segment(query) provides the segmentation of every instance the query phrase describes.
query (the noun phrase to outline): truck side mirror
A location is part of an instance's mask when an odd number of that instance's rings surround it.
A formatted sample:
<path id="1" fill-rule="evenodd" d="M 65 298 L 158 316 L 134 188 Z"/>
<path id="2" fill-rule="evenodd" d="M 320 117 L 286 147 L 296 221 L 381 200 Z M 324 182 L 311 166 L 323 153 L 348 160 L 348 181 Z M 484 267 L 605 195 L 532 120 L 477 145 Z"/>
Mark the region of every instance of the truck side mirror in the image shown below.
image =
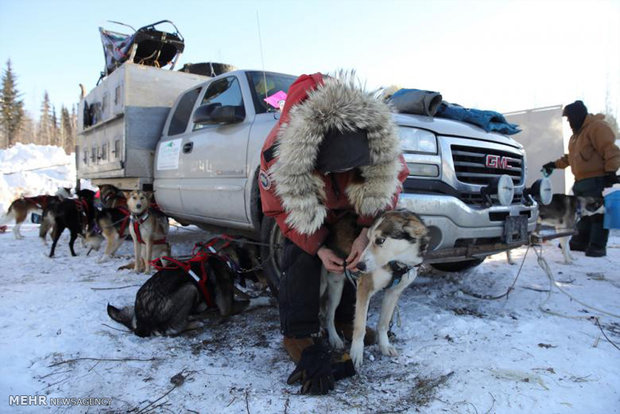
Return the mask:
<path id="1" fill-rule="evenodd" d="M 192 118 L 194 123 L 199 124 L 228 124 L 240 122 L 245 118 L 245 111 L 243 106 L 233 106 L 229 105 L 223 106 L 221 104 L 213 103 L 212 104 L 200 105 L 195 111 Z"/>

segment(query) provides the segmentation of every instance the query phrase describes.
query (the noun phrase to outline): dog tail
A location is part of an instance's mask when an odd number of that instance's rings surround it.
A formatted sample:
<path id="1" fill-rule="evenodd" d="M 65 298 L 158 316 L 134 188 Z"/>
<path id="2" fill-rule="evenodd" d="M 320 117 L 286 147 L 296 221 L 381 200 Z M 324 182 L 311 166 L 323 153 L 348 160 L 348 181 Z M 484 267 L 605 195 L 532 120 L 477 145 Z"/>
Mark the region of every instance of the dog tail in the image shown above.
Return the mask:
<path id="1" fill-rule="evenodd" d="M 14 219 L 15 217 L 14 210 L 13 212 L 13 207 L 15 202 L 12 202 L 9 207 L 6 213 L 0 217 L 0 224 L 4 224 L 8 223 Z"/>
<path id="2" fill-rule="evenodd" d="M 130 330 L 135 331 L 136 329 L 134 307 L 132 306 L 126 307 L 119 309 L 109 304 L 107 306 L 107 312 L 111 319 L 128 327 Z"/>

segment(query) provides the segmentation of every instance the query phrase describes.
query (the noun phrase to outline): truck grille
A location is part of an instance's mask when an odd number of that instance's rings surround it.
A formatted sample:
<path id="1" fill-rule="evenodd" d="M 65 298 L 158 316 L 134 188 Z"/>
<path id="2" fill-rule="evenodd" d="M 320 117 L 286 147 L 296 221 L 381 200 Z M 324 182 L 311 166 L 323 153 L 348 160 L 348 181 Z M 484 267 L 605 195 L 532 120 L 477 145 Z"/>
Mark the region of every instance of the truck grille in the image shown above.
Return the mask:
<path id="1" fill-rule="evenodd" d="M 523 158 L 521 155 L 506 151 L 457 145 L 452 145 L 451 150 L 457 179 L 461 182 L 469 184 L 486 185 L 490 183 L 492 179 L 501 175 L 505 174 L 511 177 L 515 185 L 521 184 L 523 180 Z M 496 167 L 487 167 L 487 156 L 491 155 L 495 163 Z"/>

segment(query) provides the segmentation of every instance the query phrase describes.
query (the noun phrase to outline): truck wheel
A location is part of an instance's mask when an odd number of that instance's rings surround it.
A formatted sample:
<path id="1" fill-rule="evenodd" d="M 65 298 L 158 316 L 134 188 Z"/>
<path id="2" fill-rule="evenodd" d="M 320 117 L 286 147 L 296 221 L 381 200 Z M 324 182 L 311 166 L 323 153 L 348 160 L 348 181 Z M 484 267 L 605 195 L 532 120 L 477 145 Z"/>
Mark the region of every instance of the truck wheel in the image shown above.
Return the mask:
<path id="1" fill-rule="evenodd" d="M 281 273 L 282 245 L 284 241 L 284 237 L 281 232 L 275 220 L 271 217 L 264 216 L 261 225 L 261 246 L 260 250 L 263 269 L 269 287 L 273 296 L 278 300 L 279 284 Z"/>
<path id="2" fill-rule="evenodd" d="M 483 262 L 485 258 L 480 259 L 474 259 L 461 261 L 457 262 L 437 263 L 431 264 L 432 267 L 438 270 L 446 272 L 460 272 L 465 270 L 470 269 L 479 265 Z"/>

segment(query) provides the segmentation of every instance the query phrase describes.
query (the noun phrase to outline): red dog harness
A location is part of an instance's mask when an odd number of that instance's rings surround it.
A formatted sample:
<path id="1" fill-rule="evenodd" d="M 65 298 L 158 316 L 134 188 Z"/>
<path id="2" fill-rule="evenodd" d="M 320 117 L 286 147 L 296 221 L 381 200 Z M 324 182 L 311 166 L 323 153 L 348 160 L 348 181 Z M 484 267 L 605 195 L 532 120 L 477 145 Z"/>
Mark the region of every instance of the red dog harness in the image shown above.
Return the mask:
<path id="1" fill-rule="evenodd" d="M 123 238 L 125 234 L 126 229 L 129 222 L 130 217 L 130 213 L 128 209 L 124 207 L 117 207 L 118 210 L 125 216 L 120 223 L 119 234 L 121 239 L 122 238 Z M 135 232 L 138 236 L 139 230 Z"/>
<path id="2" fill-rule="evenodd" d="M 163 257 L 153 260 L 151 263 L 158 271 L 163 270 L 167 270 L 182 269 L 187 274 L 196 282 L 203 297 L 208 307 L 213 307 L 215 303 L 207 285 L 208 279 L 208 275 L 205 264 L 210 255 L 205 252 L 200 252 L 187 261 L 182 261 L 169 257 Z M 201 274 L 199 277 L 191 268 L 191 263 L 199 263 L 200 265 Z M 164 261 L 168 262 L 168 265 L 163 265 Z"/>
<path id="3" fill-rule="evenodd" d="M 79 198 L 73 200 L 75 204 L 76 208 L 82 219 L 82 229 L 85 230 L 88 226 L 88 218 L 89 206 L 87 201 L 83 199 Z"/>
<path id="4" fill-rule="evenodd" d="M 131 220 L 133 227 L 137 240 L 141 244 L 145 244 L 140 232 L 139 226 L 147 220 L 149 216 L 149 212 L 147 210 L 143 215 L 138 217 L 131 215 Z M 154 241 L 153 244 L 157 245 L 166 244 L 167 242 L 166 237 Z"/>
<path id="5" fill-rule="evenodd" d="M 197 284 L 208 307 L 213 307 L 215 303 L 208 286 L 208 274 L 205 264 L 211 257 L 225 262 L 229 268 L 235 272 L 237 271 L 231 260 L 227 256 L 219 254 L 213 246 L 220 241 L 224 241 L 223 245 L 219 247 L 220 249 L 229 246 L 232 239 L 230 236 L 222 235 L 222 236 L 213 238 L 208 243 L 196 243 L 192 251 L 192 256 L 189 260 L 185 261 L 178 260 L 170 257 L 162 257 L 151 261 L 151 265 L 157 270 L 168 270 L 181 269 L 193 279 Z M 191 268 L 192 263 L 200 263 L 200 276 L 195 273 Z M 165 260 L 168 264 L 164 265 Z"/>
<path id="6" fill-rule="evenodd" d="M 38 208 L 45 209 L 48 203 L 50 196 L 48 195 L 39 195 L 41 196 L 28 197 L 24 197 L 23 199 L 34 204 Z"/>

